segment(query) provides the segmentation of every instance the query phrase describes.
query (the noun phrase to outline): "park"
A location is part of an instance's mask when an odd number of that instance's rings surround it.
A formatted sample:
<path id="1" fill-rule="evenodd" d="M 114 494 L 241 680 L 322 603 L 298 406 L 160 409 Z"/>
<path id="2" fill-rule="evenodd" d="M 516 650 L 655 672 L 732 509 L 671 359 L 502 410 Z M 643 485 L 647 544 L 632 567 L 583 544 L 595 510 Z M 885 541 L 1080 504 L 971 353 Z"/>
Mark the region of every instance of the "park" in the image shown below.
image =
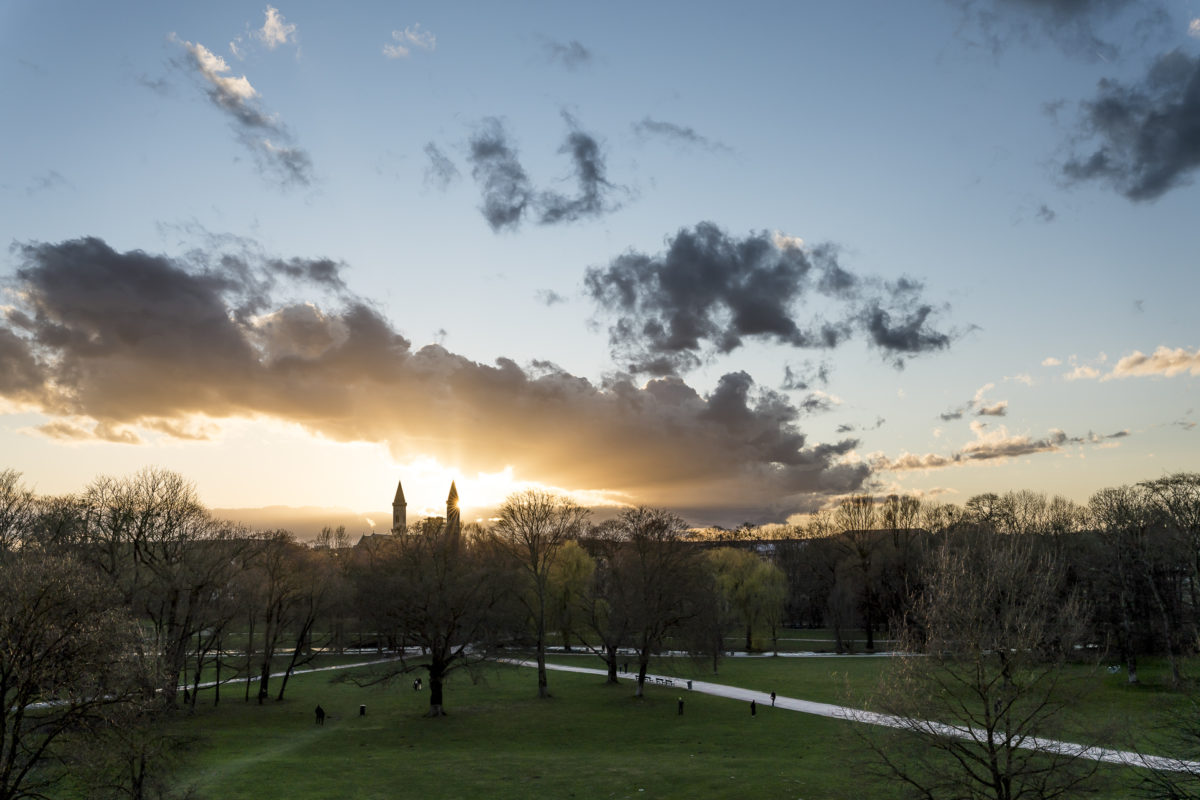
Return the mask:
<path id="1" fill-rule="evenodd" d="M 4 567 L 0 574 L 5 743 L 0 796 L 131 797 L 512 796 L 687 796 L 842 797 L 851 789 L 883 797 L 1178 797 L 1197 788 L 1195 555 L 1200 476 L 1186 473 L 1097 492 L 1086 507 L 1028 492 L 973 497 L 962 507 L 859 495 L 791 530 L 695 530 L 664 509 L 629 508 L 599 523 L 566 496 L 532 489 L 510 495 L 490 525 L 462 524 L 453 484 L 442 516 L 409 522 L 398 511 L 391 533 L 350 539 L 332 530 L 304 544 L 284 531 L 241 530 L 212 517 L 178 474 L 152 469 L 121 478 L 101 477 L 72 498 L 41 498 L 4 472 Z"/>

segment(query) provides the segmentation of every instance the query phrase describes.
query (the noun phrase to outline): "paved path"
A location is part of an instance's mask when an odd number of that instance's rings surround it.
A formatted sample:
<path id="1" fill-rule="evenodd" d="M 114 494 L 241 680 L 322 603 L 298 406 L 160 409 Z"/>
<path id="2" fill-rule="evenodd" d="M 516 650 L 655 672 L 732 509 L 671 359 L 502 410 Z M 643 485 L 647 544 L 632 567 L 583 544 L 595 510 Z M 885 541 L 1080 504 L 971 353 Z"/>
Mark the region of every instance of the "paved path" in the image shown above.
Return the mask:
<path id="1" fill-rule="evenodd" d="M 899 717 L 842 706 L 781 696 L 776 697 L 775 708 L 856 722 L 900 728 L 918 727 L 933 733 L 983 741 L 987 735 L 985 731 L 933 722 L 905 720 Z M 1069 754 L 1088 759 L 1127 766 L 1136 766 L 1165 771 L 1200 773 L 1200 762 L 1188 761 L 1042 738 L 1026 738 L 1019 747 Z M 692 679 L 691 691 L 748 702 L 754 699 L 763 709 L 771 706 L 770 693 Z M 648 673 L 646 679 L 648 684 L 669 686 L 687 690 L 687 680 L 665 675 L 652 675 Z M 587 674 L 607 675 L 607 671 L 602 669 L 547 663 L 547 669 Z M 536 667 L 536 661 L 505 659 L 506 663 L 527 667 Z"/>

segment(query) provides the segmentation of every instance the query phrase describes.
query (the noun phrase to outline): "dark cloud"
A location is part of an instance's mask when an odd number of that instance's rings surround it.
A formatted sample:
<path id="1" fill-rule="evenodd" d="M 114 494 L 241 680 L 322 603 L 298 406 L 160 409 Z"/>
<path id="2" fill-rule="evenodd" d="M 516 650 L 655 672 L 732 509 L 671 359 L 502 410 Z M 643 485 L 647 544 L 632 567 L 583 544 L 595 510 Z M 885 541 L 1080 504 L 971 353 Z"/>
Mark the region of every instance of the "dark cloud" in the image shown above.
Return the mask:
<path id="1" fill-rule="evenodd" d="M 1109 61 L 1121 55 L 1118 43 L 1129 46 L 1131 36 L 1142 39 L 1164 28 L 1168 18 L 1162 4 L 1153 0 L 947 0 L 963 13 L 964 29 L 975 32 L 990 50 L 998 53 L 1015 40 L 1032 43 L 1043 39 L 1051 41 L 1066 54 L 1084 59 Z M 1108 31 L 1107 26 L 1116 22 L 1126 23 L 1118 30 Z"/>
<path id="2" fill-rule="evenodd" d="M 866 465 L 844 461 L 857 442 L 811 443 L 796 424 L 802 410 L 739 371 L 722 377 L 713 392 L 702 394 L 675 376 L 642 383 L 618 374 L 597 385 L 543 361 L 526 368 L 505 357 L 483 365 L 434 344 L 417 349 L 368 304 L 342 290 L 335 263 L 327 259 L 261 259 L 244 253 L 194 252 L 182 259 L 136 251 L 117 252 L 100 239 L 87 238 L 52 244 L 25 244 L 14 249 L 19 266 L 13 278 L 15 305 L 7 308 L 0 329 L 0 394 L 52 417 L 41 432 L 49 436 L 135 442 L 143 430 L 184 438 L 203 438 L 206 421 L 237 417 L 268 417 L 288 421 L 333 440 L 385 442 L 397 458 L 436 457 L 465 471 L 498 471 L 511 464 L 521 476 L 570 488 L 601 489 L 658 504 L 711 509 L 758 504 L 759 508 L 798 507 L 813 496 L 858 491 L 870 474 Z M 303 287 L 323 288 L 332 305 L 278 299 Z"/>
<path id="3" fill-rule="evenodd" d="M 632 251 L 615 258 L 608 266 L 588 269 L 584 285 L 602 313 L 617 317 L 609 332 L 611 351 L 635 373 L 673 374 L 697 367 L 703 357 L 733 352 L 748 338 L 802 348 L 834 348 L 859 331 L 899 367 L 907 356 L 947 347 L 951 337 L 927 325 L 933 307 L 919 302 L 921 284 L 907 279 L 889 283 L 853 275 L 839 265 L 835 248 L 826 246 L 806 250 L 764 232 L 734 239 L 712 223 L 705 222 L 679 231 L 662 254 L 652 256 Z M 835 318 L 800 318 L 799 305 L 814 294 L 826 298 L 822 304 L 839 312 Z"/>
<path id="4" fill-rule="evenodd" d="M 469 159 L 473 165 L 472 174 L 481 189 L 483 202 L 481 210 L 493 231 L 517 227 L 532 199 L 533 192 L 529 179 L 520 163 L 515 146 L 511 145 L 501 121 L 495 118 L 487 118 L 471 137 Z"/>
<path id="5" fill-rule="evenodd" d="M 443 190 L 460 177 L 460 172 L 453 162 L 432 141 L 425 144 L 424 151 L 430 161 L 425 172 L 425 181 L 427 185 L 432 185 Z"/>
<path id="6" fill-rule="evenodd" d="M 577 192 L 571 196 L 552 190 L 535 191 L 503 124 L 496 118 L 487 118 L 471 136 L 469 159 L 473 165 L 472 174 L 482 191 L 483 199 L 482 213 L 494 231 L 517 228 L 527 214 L 539 223 L 548 225 L 604 215 L 621 207 L 610 196 L 621 189 L 607 180 L 604 154 L 597 139 L 582 130 L 570 115 L 563 113 L 569 132 L 559 152 L 570 156 Z"/>
<path id="7" fill-rule="evenodd" d="M 1039 221 L 1047 223 L 1053 222 L 1057 216 L 1056 212 L 1045 204 L 1040 204 L 1036 212 L 1036 216 Z"/>
<path id="8" fill-rule="evenodd" d="M 566 297 L 552 290 L 538 290 L 535 296 L 537 301 L 547 306 L 553 306 L 553 305 L 568 302 Z"/>
<path id="9" fill-rule="evenodd" d="M 606 178 L 605 160 L 599 144 L 592 136 L 580 130 L 575 120 L 568 115 L 563 115 L 571 129 L 559 152 L 570 155 L 578 188 L 577 194 L 572 197 L 551 191 L 539 193 L 540 223 L 547 224 L 575 221 L 582 218 L 599 216 L 616 209 L 618 205 L 606 202 L 606 196 L 614 187 Z"/>
<path id="10" fill-rule="evenodd" d="M 1089 140 L 1097 140 L 1096 150 L 1073 157 L 1063 166 L 1063 174 L 1071 181 L 1097 180 L 1108 183 L 1131 201 L 1154 200 L 1173 188 L 1190 183 L 1194 172 L 1200 165 L 1200 56 L 1193 58 L 1178 50 L 1159 57 L 1140 84 L 1128 87 L 1115 80 L 1101 80 L 1095 99 L 1082 103 L 1082 131 Z"/>
<path id="11" fill-rule="evenodd" d="M 951 421 L 960 419 L 964 416 L 966 409 L 965 407 L 961 407 L 938 414 L 943 421 Z"/>
<path id="12" fill-rule="evenodd" d="M 632 125 L 633 132 L 640 138 L 655 136 L 688 146 L 692 146 L 714 151 L 730 151 L 729 147 L 722 143 L 714 141 L 700 134 L 691 127 L 645 117 Z"/>
<path id="13" fill-rule="evenodd" d="M 806 361 L 796 367 L 789 365 L 784 365 L 784 378 L 780 388 L 789 391 L 802 391 L 807 390 L 815 383 L 828 384 L 832 365 L 826 361 L 815 364 L 810 361 Z"/>
<path id="14" fill-rule="evenodd" d="M 176 65 L 200 77 L 205 82 L 205 94 L 214 105 L 227 115 L 240 142 L 250 151 L 263 175 L 284 187 L 296 185 L 307 186 L 313 182 L 313 169 L 311 159 L 307 152 L 294 145 L 291 133 L 276 116 L 263 110 L 258 101 L 259 94 L 244 75 L 236 79 L 224 59 L 200 44 L 181 40 L 172 35 L 172 40 L 178 42 L 186 52 L 186 59 Z"/>
<path id="15" fill-rule="evenodd" d="M 571 71 L 575 71 L 581 67 L 589 65 L 593 59 L 593 53 L 576 39 L 565 43 L 554 40 L 544 40 L 544 50 L 548 60 L 552 63 L 556 63 Z"/>
<path id="16" fill-rule="evenodd" d="M 1049 452 L 1059 452 L 1067 445 L 1094 445 L 1130 436 L 1128 429 L 1101 436 L 1090 431 L 1085 436 L 1068 436 L 1062 429 L 1050 429 L 1046 436 L 1037 438 L 1026 435 L 1010 435 L 1002 426 L 994 432 L 988 432 L 985 424 L 976 421 L 971 424 L 976 438 L 948 456 L 933 453 L 921 455 L 906 453 L 893 460 L 881 455 L 871 458 L 871 468 L 881 471 L 927 470 L 1030 455 Z"/>

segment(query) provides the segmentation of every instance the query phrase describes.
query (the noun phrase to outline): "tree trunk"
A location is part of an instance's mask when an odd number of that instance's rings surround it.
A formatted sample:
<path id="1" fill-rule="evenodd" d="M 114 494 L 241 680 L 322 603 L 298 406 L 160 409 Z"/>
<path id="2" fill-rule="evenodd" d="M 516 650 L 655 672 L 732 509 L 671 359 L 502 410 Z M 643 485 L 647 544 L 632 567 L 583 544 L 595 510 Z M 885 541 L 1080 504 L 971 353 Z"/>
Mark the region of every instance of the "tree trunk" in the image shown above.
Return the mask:
<path id="1" fill-rule="evenodd" d="M 745 642 L 745 649 L 747 653 L 751 652 L 752 648 L 752 629 L 751 625 L 747 624 Z"/>
<path id="2" fill-rule="evenodd" d="M 543 699 L 549 697 L 545 650 L 545 641 L 543 631 L 539 629 L 537 641 L 536 654 L 538 673 L 538 697 Z"/>
<path id="3" fill-rule="evenodd" d="M 446 716 L 443 701 L 444 666 L 435 660 L 428 666 L 428 673 L 430 688 L 430 705 L 426 717 L 437 717 Z"/>
<path id="4" fill-rule="evenodd" d="M 604 659 L 607 667 L 607 684 L 615 685 L 618 684 L 617 655 L 617 650 L 615 646 L 606 646 Z"/>

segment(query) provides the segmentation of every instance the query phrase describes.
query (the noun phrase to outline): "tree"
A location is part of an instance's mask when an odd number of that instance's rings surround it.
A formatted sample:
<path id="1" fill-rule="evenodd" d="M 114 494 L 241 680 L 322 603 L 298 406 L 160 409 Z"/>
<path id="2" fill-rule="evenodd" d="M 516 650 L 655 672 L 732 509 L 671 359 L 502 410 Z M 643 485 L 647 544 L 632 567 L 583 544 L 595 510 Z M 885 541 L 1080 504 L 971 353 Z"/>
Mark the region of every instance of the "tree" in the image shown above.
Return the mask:
<path id="1" fill-rule="evenodd" d="M 538 696 L 544 698 L 549 696 L 545 657 L 549 582 L 553 565 L 560 550 L 566 542 L 579 536 L 590 512 L 567 498 L 540 490 L 530 489 L 509 496 L 499 510 L 494 530 L 512 561 L 525 576 L 525 591 L 518 594 L 534 630 L 538 678 Z"/>
<path id="2" fill-rule="evenodd" d="M 1074 645 L 1086 635 L 1086 614 L 1077 598 L 1063 593 L 1061 565 L 1037 552 L 1033 540 L 974 531 L 946 538 L 931 559 L 923 593 L 915 602 L 914 625 L 897 633 L 903 648 L 882 679 L 876 706 L 898 718 L 898 729 L 867 733 L 872 752 L 892 774 L 929 800 L 966 797 L 999 799 L 1068 797 L 1082 789 L 1096 765 L 1078 754 L 1037 749 L 1034 739 L 1060 727 L 1081 694 L 1063 668 Z"/>
<path id="3" fill-rule="evenodd" d="M 845 551 L 853 568 L 853 573 L 841 573 L 852 580 L 858 590 L 859 605 L 863 618 L 863 629 L 866 636 L 866 650 L 874 650 L 874 630 L 878 621 L 879 607 L 874 559 L 882 540 L 881 532 L 875 529 L 879 522 L 879 515 L 873 498 L 868 495 L 855 495 L 840 501 L 835 517 L 843 531 L 835 540 Z"/>
<path id="4" fill-rule="evenodd" d="M 373 613 L 425 653 L 421 661 L 410 663 L 402 650 L 400 668 L 380 674 L 372 682 L 384 682 L 417 669 L 426 670 L 430 694 L 429 717 L 445 716 L 444 688 L 447 677 L 457 669 L 473 665 L 488 658 L 494 644 L 509 632 L 513 614 L 504 601 L 512 595 L 499 545 L 483 531 L 466 528 L 460 534 L 447 530 L 445 524 L 425 524 L 380 542 L 372 556 L 372 572 L 379 580 L 361 585 L 359 597 L 365 613 Z"/>
<path id="5" fill-rule="evenodd" d="M 595 562 L 577 541 L 568 541 L 560 550 L 552 565 L 548 587 L 548 596 L 550 604 L 548 615 L 551 624 L 560 634 L 565 651 L 570 651 L 572 639 L 578 640 L 587 608 L 586 595 L 596 567 Z"/>
<path id="6" fill-rule="evenodd" d="M 701 618 L 705 604 L 713 599 L 697 549 L 682 539 L 687 526 L 681 518 L 664 510 L 639 507 L 623 511 L 617 518 L 617 528 L 622 539 L 614 557 L 613 578 L 622 587 L 628 619 L 627 628 L 638 655 L 637 697 L 644 696 L 644 683 L 651 655 L 659 651 L 669 635 L 683 632 L 689 623 Z"/>
<path id="7" fill-rule="evenodd" d="M 786 582 L 782 572 L 779 568 L 752 552 L 733 548 L 721 548 L 707 552 L 707 560 L 725 608 L 745 632 L 745 648 L 748 652 L 754 649 L 753 633 L 763 626 L 772 627 L 772 621 L 777 624 L 786 595 Z"/>
<path id="8" fill-rule="evenodd" d="M 226 560 L 210 543 L 228 537 L 228 528 L 216 522 L 200 502 L 194 486 L 179 474 L 150 467 L 124 479 L 100 477 L 85 490 L 82 498 L 87 545 L 79 550 L 119 588 L 131 612 L 150 621 L 154 635 L 153 650 L 162 654 L 158 684 L 168 702 L 172 704 L 194 635 L 205 627 L 205 607 L 226 580 Z"/>
<path id="9" fill-rule="evenodd" d="M 20 482 L 21 473 L 11 469 L 0 470 L 0 553 L 14 549 L 21 544 L 21 539 L 28 535 L 29 527 L 35 511 L 35 501 L 34 494 Z"/>
<path id="10" fill-rule="evenodd" d="M 142 646 L 138 630 L 110 586 L 92 570 L 71 557 L 25 552 L 6 555 L 0 563 L 0 800 L 25 797 L 42 797 L 63 776 L 58 766 L 115 715 L 144 703 L 151 694 L 144 665 L 137 655 Z"/>

